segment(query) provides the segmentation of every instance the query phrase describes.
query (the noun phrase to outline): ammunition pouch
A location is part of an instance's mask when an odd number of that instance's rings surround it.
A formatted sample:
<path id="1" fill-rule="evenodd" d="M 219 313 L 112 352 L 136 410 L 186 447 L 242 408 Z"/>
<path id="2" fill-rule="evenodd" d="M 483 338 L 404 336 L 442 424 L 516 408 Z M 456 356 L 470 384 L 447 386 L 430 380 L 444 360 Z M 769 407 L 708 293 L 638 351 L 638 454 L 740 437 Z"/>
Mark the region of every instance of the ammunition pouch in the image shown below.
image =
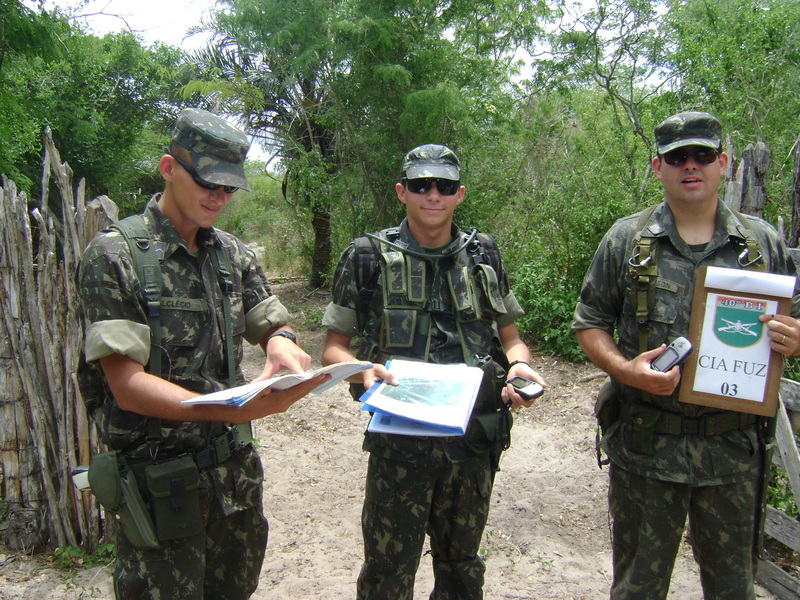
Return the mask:
<path id="1" fill-rule="evenodd" d="M 200 509 L 199 487 L 200 479 L 198 467 L 189 455 L 185 455 L 169 461 L 148 466 L 144 470 L 144 476 L 149 494 L 152 513 L 159 541 L 163 542 L 178 538 L 185 538 L 203 531 L 203 522 Z"/>
<path id="2" fill-rule="evenodd" d="M 92 492 L 103 507 L 117 518 L 123 533 L 131 544 L 141 549 L 150 549 L 159 547 L 159 542 L 154 525 L 141 494 L 134 474 L 129 468 L 122 454 L 118 450 L 97 454 L 91 461 L 88 474 Z"/>

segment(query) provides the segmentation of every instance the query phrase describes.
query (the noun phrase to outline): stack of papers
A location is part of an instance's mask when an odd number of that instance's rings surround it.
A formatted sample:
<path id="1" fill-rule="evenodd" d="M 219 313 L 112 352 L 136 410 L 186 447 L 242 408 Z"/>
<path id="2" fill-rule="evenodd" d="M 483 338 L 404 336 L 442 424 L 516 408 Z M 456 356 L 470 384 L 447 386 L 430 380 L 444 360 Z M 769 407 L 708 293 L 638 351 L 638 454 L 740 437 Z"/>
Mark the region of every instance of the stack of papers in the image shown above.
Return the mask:
<path id="1" fill-rule="evenodd" d="M 461 364 L 441 365 L 405 360 L 391 360 L 386 363 L 387 369 L 397 377 L 400 385 L 394 386 L 379 381 L 361 396 L 362 410 L 371 411 L 373 415 L 367 431 L 406 435 L 439 436 L 456 436 L 465 434 L 483 376 L 482 369 Z"/>
<path id="2" fill-rule="evenodd" d="M 312 370 L 299 374 L 291 374 L 279 376 L 208 394 L 183 401 L 182 404 L 221 404 L 237 406 L 243 405 L 267 387 L 277 390 L 284 390 L 322 374 L 330 374 L 332 378 L 312 391 L 312 393 L 319 393 L 328 389 L 340 381 L 365 370 L 372 368 L 373 363 L 365 361 L 351 361 L 331 365 Z"/>

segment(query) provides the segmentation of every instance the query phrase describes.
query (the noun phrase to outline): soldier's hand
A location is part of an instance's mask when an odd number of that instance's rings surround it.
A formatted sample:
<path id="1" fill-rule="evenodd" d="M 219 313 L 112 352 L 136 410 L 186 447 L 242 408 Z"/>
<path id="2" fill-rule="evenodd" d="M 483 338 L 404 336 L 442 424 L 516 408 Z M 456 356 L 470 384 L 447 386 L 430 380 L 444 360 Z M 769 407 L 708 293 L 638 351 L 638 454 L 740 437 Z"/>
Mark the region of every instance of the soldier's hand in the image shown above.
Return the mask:
<path id="1" fill-rule="evenodd" d="M 288 339 L 280 336 L 270 338 L 266 347 L 266 360 L 264 368 L 259 376 L 254 380 L 261 380 L 270 378 L 276 373 L 285 368 L 292 373 L 302 373 L 310 369 L 311 363 L 311 358 L 299 345 Z"/>
<path id="2" fill-rule="evenodd" d="M 286 412 L 291 405 L 330 379 L 330 374 L 322 374 L 284 390 L 273 390 L 267 387 L 241 407 L 240 410 L 247 411 L 250 415 L 246 420 L 251 420 L 264 417 L 271 414 Z"/>
<path id="3" fill-rule="evenodd" d="M 800 323 L 797 319 L 784 315 L 766 314 L 760 316 L 759 320 L 767 324 L 770 348 L 783 355 L 789 357 L 797 356 L 800 345 Z"/>
<path id="4" fill-rule="evenodd" d="M 511 403 L 511 409 L 526 408 L 533 406 L 538 398 L 528 400 L 521 396 L 512 385 L 508 384 L 503 388 L 501 395 L 502 399 L 505 403 Z M 548 386 L 546 382 L 536 371 L 526 364 L 521 363 L 514 366 L 507 377 L 508 380 L 512 377 L 511 372 L 513 372 L 513 376 L 519 376 L 539 384 L 546 390 Z"/>
<path id="5" fill-rule="evenodd" d="M 623 382 L 654 395 L 671 395 L 676 388 L 680 380 L 680 369 L 678 365 L 666 372 L 655 371 L 651 368 L 651 364 L 667 347 L 663 343 L 660 347 L 642 353 L 626 364 L 626 377 Z"/>
<path id="6" fill-rule="evenodd" d="M 368 389 L 378 381 L 382 380 L 391 385 L 398 385 L 399 382 L 395 375 L 390 372 L 383 364 L 375 363 L 372 369 L 367 370 L 363 372 L 363 384 L 366 390 Z"/>

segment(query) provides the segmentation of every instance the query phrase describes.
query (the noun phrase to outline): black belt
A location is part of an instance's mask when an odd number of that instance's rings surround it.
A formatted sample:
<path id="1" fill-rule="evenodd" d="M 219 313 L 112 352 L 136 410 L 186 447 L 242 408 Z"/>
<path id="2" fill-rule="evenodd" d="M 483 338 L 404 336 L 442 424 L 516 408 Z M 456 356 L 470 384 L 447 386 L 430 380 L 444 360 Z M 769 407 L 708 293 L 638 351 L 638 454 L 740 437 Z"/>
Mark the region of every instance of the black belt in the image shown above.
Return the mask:
<path id="1" fill-rule="evenodd" d="M 209 445 L 199 450 L 194 451 L 194 456 L 197 467 L 201 470 L 206 468 L 218 466 L 230 458 L 231 455 L 245 448 L 253 442 L 252 430 L 250 421 L 238 425 L 234 425 L 227 431 L 213 439 Z"/>
<path id="2" fill-rule="evenodd" d="M 188 454 L 192 456 L 199 470 L 217 466 L 225 462 L 235 453 L 252 444 L 253 440 L 251 422 L 246 422 L 241 424 L 231 426 L 229 430 L 212 439 L 209 445 L 197 450 L 182 452 L 169 456 L 158 454 L 156 460 L 150 457 L 134 458 L 136 459 L 127 458 L 128 465 L 139 476 L 143 474 L 145 468 L 150 465 L 168 461 Z"/>
<path id="3" fill-rule="evenodd" d="M 681 415 L 667 412 L 663 412 L 656 422 L 654 428 L 654 432 L 674 435 L 695 435 L 714 436 L 737 430 L 743 430 L 757 422 L 757 416 L 748 413 L 731 412 L 711 413 L 697 417 L 688 417 Z"/>

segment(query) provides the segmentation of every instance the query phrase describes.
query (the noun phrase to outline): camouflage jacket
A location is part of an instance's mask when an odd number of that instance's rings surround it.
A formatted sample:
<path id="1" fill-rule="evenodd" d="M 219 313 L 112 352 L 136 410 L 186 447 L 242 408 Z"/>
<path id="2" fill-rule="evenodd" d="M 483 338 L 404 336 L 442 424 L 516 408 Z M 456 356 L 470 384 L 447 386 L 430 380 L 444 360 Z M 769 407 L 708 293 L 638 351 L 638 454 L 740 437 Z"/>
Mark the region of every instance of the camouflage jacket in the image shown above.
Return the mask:
<path id="1" fill-rule="evenodd" d="M 155 196 L 144 210 L 145 222 L 155 244 L 162 272 L 161 324 L 162 378 L 197 393 L 209 393 L 229 386 L 225 354 L 222 296 L 218 275 L 211 261 L 208 248 L 221 243 L 229 257 L 233 289 L 231 302 L 237 383 L 245 382 L 240 367 L 243 349 L 243 338 L 254 344 L 259 342 L 269 329 L 288 322 L 288 313 L 271 291 L 267 279 L 254 254 L 233 236 L 211 227 L 198 232 L 199 251 L 193 254 L 170 222 L 160 210 Z M 147 419 L 141 415 L 120 409 L 110 392 L 97 359 L 116 353 L 125 355 L 147 366 L 150 350 L 150 332 L 142 302 L 141 289 L 125 239 L 114 230 L 98 233 L 86 250 L 79 266 L 79 282 L 85 338 L 85 359 L 81 387 L 85 401 L 105 443 L 112 448 L 124 450 L 131 457 L 146 455 Z M 210 422 L 176 422 L 164 420 L 159 454 L 167 456 L 203 447 L 226 429 L 226 424 Z"/>
<path id="2" fill-rule="evenodd" d="M 441 364 L 465 362 L 459 331 L 447 280 L 447 270 L 456 266 L 460 261 L 460 254 L 452 258 L 438 260 L 448 263 L 436 266 L 433 260 L 426 260 L 425 277 L 426 297 L 443 308 L 429 312 L 431 329 L 427 362 Z M 327 306 L 322 325 L 336 332 L 349 337 L 357 336 L 359 301 L 355 242 L 351 243 L 342 254 L 336 269 L 331 303 Z M 368 451 L 378 452 L 389 458 L 419 461 L 431 456 L 433 447 L 442 444 L 446 455 L 452 460 L 460 460 L 474 454 L 464 446 L 462 437 L 434 438 L 368 433 L 363 447 Z M 382 362 L 390 357 L 380 348 L 373 354 L 366 349 L 384 337 L 376 330 L 384 321 L 379 317 L 382 311 L 384 275 L 382 271 L 365 321 L 367 330 L 357 355 L 374 354 L 373 358 L 363 358 Z M 483 325 L 495 333 L 498 328 L 512 323 L 524 313 L 510 288 L 506 274 L 501 261 L 497 278 L 499 292 L 505 313 Z M 408 230 L 407 220 L 403 220 L 399 229 L 399 239 L 413 251 L 424 252 Z M 472 353 L 489 354 L 493 349 L 489 347 L 475 347 L 467 342 L 467 346 Z M 454 239 L 458 239 L 458 228 L 454 226 Z M 432 254 L 444 249 L 427 249 Z"/>
<path id="3" fill-rule="evenodd" d="M 679 237 L 670 208 L 665 202 L 658 206 L 642 229 L 659 238 L 657 252 L 659 284 L 655 286 L 655 301 L 650 311 L 649 349 L 682 336 L 688 336 L 696 274 L 699 268 L 710 266 L 740 268 L 737 261 L 746 234 L 745 227 L 721 200 L 718 207 L 716 233 L 704 248 L 692 248 Z M 759 443 L 754 426 L 714 436 L 655 434 L 655 453 L 645 455 L 630 448 L 631 427 L 624 422 L 603 440 L 603 447 L 614 463 L 635 473 L 668 481 L 702 484 L 717 484 L 738 481 L 755 476 L 758 470 Z M 628 263 L 640 213 L 618 220 L 602 239 L 586 275 L 574 316 L 573 329 L 600 329 L 617 336 L 617 345 L 624 356 L 630 360 L 639 354 L 638 327 L 635 317 L 636 289 L 630 278 Z M 795 275 L 795 269 L 784 245 L 774 228 L 761 219 L 743 215 L 749 221 L 751 234 L 755 236 L 770 273 Z M 651 397 L 649 405 L 661 410 L 690 417 L 721 411 L 712 408 L 678 402 L 678 389 L 672 395 Z M 615 383 L 623 404 L 643 404 L 641 390 Z M 792 316 L 800 315 L 800 297 L 796 293 L 792 305 Z"/>

